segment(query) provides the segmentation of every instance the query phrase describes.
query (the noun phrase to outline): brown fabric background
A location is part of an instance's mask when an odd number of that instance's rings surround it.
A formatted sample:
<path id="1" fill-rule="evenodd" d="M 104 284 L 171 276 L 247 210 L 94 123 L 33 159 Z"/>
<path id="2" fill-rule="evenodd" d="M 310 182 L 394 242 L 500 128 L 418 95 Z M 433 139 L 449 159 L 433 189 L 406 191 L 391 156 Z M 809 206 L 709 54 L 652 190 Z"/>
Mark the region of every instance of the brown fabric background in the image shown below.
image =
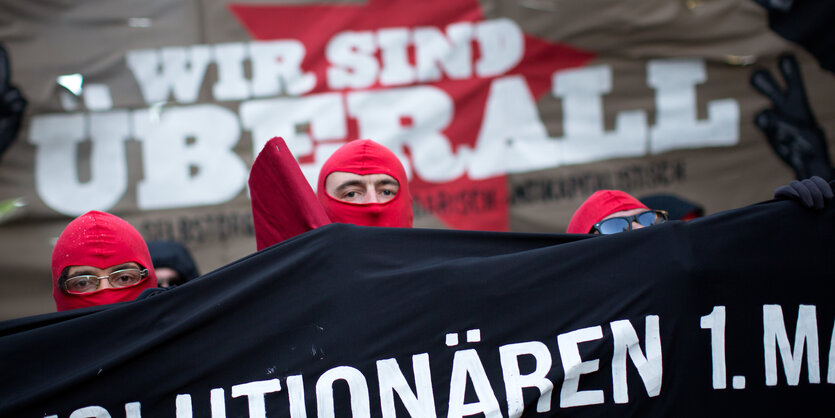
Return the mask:
<path id="1" fill-rule="evenodd" d="M 792 172 L 774 155 L 752 121 L 755 114 L 769 103 L 747 84 L 754 67 L 764 66 L 776 74 L 776 57 L 785 50 L 794 52 L 800 62 L 813 111 L 829 137 L 830 150 L 835 149 L 835 75 L 822 70 L 811 56 L 768 30 L 764 11 L 750 0 L 687 1 L 647 0 L 629 2 L 601 0 L 579 2 L 564 0 L 481 0 L 485 18 L 510 17 L 527 33 L 597 53 L 590 64 L 611 66 L 613 90 L 603 98 L 607 129 L 613 129 L 616 113 L 625 110 L 645 110 L 650 127 L 655 123 L 654 91 L 646 85 L 646 64 L 649 59 L 696 56 L 706 61 L 707 82 L 697 87 L 699 118 L 706 118 L 706 102 L 724 98 L 736 98 L 740 108 L 740 140 L 737 146 L 674 151 L 645 157 L 616 159 L 507 176 L 511 231 L 563 232 L 573 211 L 595 188 L 594 178 L 613 178 L 615 186 L 639 197 L 656 192 L 671 192 L 704 205 L 708 214 L 768 199 L 775 188 L 792 180 Z M 56 76 L 80 72 L 88 83 L 106 84 L 111 91 L 115 109 L 147 108 L 133 74 L 126 68 L 126 50 L 253 40 L 226 8 L 229 1 L 155 1 L 99 0 L 95 1 L 15 0 L 0 3 L 0 39 L 12 59 L 12 80 L 30 101 L 25 121 L 17 140 L 0 161 L 0 200 L 19 197 L 27 204 L 0 222 L 0 320 L 53 311 L 49 267 L 52 244 L 71 218 L 51 210 L 39 198 L 34 187 L 34 146 L 29 143 L 29 122 L 34 114 L 62 113 Z M 129 185 L 124 197 L 110 211 L 130 221 L 148 239 L 169 238 L 184 242 L 193 253 L 203 274 L 255 251 L 246 189 L 226 204 L 164 211 L 138 211 L 136 204 L 136 182 L 143 176 L 138 142 L 129 140 L 127 146 Z M 558 99 L 547 95 L 538 102 L 539 113 L 551 136 L 562 136 L 562 106 Z M 547 197 L 532 191 L 526 199 L 516 195 L 526 184 L 567 183 L 586 178 L 584 185 Z M 252 161 L 252 137 L 244 129 L 235 150 L 247 165 Z M 210 89 L 217 76 L 211 65 L 203 82 L 199 102 L 213 102 Z M 445 227 L 429 214 L 416 217 L 417 227 Z M 131 27 L 126 23 L 131 17 L 150 18 L 150 28 Z M 79 167 L 89 166 L 89 151 L 81 147 Z M 737 65 L 741 58 L 756 62 L 753 66 Z M 246 3 L 283 3 L 278 1 L 250 0 Z M 236 110 L 238 102 L 220 104 Z"/>

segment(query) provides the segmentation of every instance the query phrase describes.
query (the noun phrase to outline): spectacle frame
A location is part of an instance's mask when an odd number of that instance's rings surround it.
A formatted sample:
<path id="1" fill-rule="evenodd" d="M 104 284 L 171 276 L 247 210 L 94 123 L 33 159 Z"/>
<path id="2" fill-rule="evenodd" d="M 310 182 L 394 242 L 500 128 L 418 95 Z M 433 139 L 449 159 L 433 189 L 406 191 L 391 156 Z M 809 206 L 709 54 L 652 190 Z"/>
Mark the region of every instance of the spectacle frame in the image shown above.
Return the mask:
<path id="1" fill-rule="evenodd" d="M 147 269 L 139 269 L 131 268 L 115 271 L 106 276 L 82 275 L 66 279 L 62 284 L 62 289 L 68 293 L 73 294 L 87 294 L 99 290 L 101 280 L 106 279 L 113 288 L 124 288 L 134 286 L 138 284 L 150 275 Z"/>
<path id="2" fill-rule="evenodd" d="M 598 222 L 591 228 L 590 233 L 597 232 L 602 235 L 609 235 L 623 232 L 628 230 L 632 230 L 632 223 L 635 222 L 645 227 L 661 224 L 668 220 L 668 212 L 661 210 L 649 210 L 644 212 L 630 216 L 614 217 Z"/>

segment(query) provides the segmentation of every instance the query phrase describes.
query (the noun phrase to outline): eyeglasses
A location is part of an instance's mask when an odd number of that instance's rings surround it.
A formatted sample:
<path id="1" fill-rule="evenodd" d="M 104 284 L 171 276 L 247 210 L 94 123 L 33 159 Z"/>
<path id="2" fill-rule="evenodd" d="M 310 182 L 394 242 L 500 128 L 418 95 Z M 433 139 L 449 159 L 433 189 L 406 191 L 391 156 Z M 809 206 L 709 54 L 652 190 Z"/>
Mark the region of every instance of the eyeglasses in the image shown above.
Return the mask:
<path id="1" fill-rule="evenodd" d="M 93 292 L 99 289 L 100 281 L 106 279 L 113 288 L 123 288 L 133 286 L 139 283 L 149 275 L 148 269 L 136 269 L 132 268 L 115 271 L 105 276 L 85 275 L 75 276 L 64 281 L 62 285 L 64 290 L 71 294 L 84 294 Z"/>
<path id="2" fill-rule="evenodd" d="M 652 210 L 629 216 L 609 218 L 595 224 L 589 233 L 597 232 L 603 235 L 615 234 L 632 229 L 632 223 L 635 222 L 645 227 L 660 224 L 666 222 L 668 218 L 668 212 L 661 210 Z"/>

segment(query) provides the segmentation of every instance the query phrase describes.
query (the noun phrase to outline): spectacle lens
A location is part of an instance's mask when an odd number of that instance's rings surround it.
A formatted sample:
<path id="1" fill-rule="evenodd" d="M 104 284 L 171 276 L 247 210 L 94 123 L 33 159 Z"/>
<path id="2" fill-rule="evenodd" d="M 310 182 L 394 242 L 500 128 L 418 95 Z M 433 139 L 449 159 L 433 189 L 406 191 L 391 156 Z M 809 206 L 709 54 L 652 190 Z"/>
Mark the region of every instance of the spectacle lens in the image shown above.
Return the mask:
<path id="1" fill-rule="evenodd" d="M 601 234 L 605 235 L 618 233 L 623 232 L 629 230 L 629 221 L 623 218 L 610 218 L 599 223 L 597 229 Z"/>
<path id="2" fill-rule="evenodd" d="M 636 220 L 639 224 L 646 227 L 662 223 L 666 221 L 666 217 L 663 216 L 663 214 L 655 211 L 649 211 L 637 215 Z"/>
<path id="3" fill-rule="evenodd" d="M 64 286 L 68 293 L 77 294 L 91 293 L 99 289 L 100 285 L 100 280 L 108 280 L 111 286 L 115 288 L 121 288 L 135 285 L 142 281 L 148 274 L 147 269 L 140 270 L 138 269 L 126 269 L 113 272 L 107 276 L 98 277 L 93 275 L 83 275 L 70 278 L 65 281 Z"/>
<path id="4" fill-rule="evenodd" d="M 638 214 L 630 216 L 609 218 L 598 223 L 593 227 L 592 231 L 596 231 L 604 235 L 614 234 L 626 231 L 632 229 L 632 222 L 636 222 L 645 227 L 656 225 L 663 223 L 667 220 L 667 215 L 665 211 L 656 210 L 654 211 L 648 211 Z"/>

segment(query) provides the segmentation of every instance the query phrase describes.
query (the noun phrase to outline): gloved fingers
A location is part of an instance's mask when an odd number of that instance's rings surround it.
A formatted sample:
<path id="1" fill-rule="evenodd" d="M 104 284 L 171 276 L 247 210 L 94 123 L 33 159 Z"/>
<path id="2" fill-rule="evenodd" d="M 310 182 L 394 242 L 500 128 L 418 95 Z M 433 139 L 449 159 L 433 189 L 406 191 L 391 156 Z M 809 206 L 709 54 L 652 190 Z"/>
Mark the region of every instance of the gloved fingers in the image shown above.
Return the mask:
<path id="1" fill-rule="evenodd" d="M 812 201 L 812 207 L 815 209 L 821 209 L 824 207 L 824 203 L 823 192 L 817 186 L 814 182 L 808 179 L 804 179 L 799 183 L 808 191 Z"/>
<path id="2" fill-rule="evenodd" d="M 790 157 L 791 149 L 791 137 L 779 129 L 780 125 L 777 115 L 770 109 L 766 109 L 757 114 L 754 121 L 758 127 L 764 134 L 769 144 L 778 155 L 785 160 Z"/>
<path id="3" fill-rule="evenodd" d="M 809 180 L 815 184 L 819 188 L 824 199 L 831 199 L 835 196 L 831 187 L 827 181 L 822 178 L 818 176 L 812 176 Z"/>
<path id="4" fill-rule="evenodd" d="M 764 132 L 769 132 L 773 130 L 776 124 L 776 117 L 774 113 L 771 109 L 765 109 L 757 114 L 754 121 L 757 126 Z"/>
<path id="5" fill-rule="evenodd" d="M 788 185 L 784 185 L 779 187 L 774 191 L 773 196 L 776 199 L 794 199 L 798 197 L 793 189 Z"/>
<path id="6" fill-rule="evenodd" d="M 793 90 L 795 89 L 803 94 L 805 99 L 805 89 L 804 89 L 802 77 L 799 65 L 795 57 L 791 54 L 782 54 L 779 59 L 779 67 L 786 83 L 788 90 Z"/>
<path id="7" fill-rule="evenodd" d="M 793 180 L 788 186 L 795 192 L 795 196 L 799 197 L 802 203 L 805 207 L 810 208 L 815 205 L 814 199 L 810 190 L 801 181 Z"/>
<path id="8" fill-rule="evenodd" d="M 749 80 L 752 87 L 768 98 L 779 108 L 781 108 L 784 101 L 784 94 L 779 85 L 768 70 L 761 69 L 754 72 Z"/>

